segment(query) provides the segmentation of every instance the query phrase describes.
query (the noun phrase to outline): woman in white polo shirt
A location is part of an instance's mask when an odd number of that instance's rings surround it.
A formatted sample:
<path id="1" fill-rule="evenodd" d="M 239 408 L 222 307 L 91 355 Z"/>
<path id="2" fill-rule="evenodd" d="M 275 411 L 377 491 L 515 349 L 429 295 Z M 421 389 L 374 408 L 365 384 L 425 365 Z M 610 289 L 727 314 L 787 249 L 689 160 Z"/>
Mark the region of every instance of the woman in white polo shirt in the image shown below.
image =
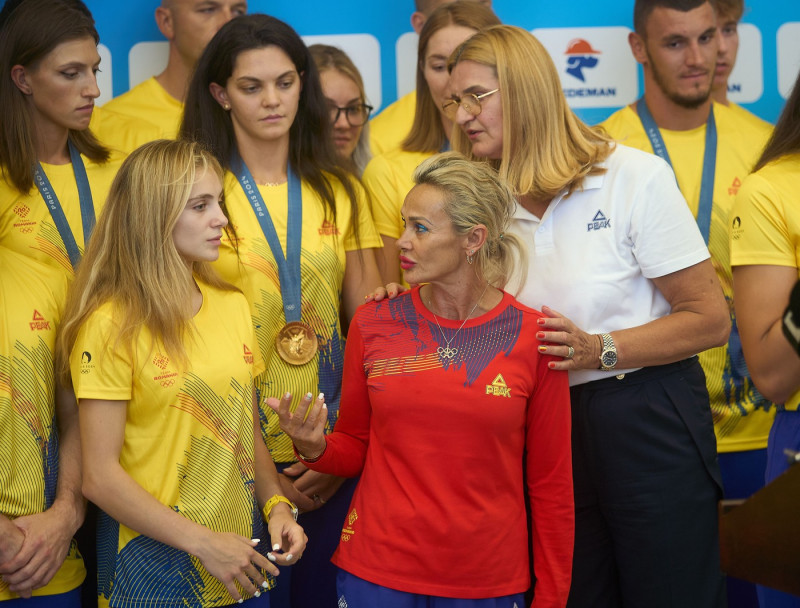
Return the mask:
<path id="1" fill-rule="evenodd" d="M 506 287 L 525 304 L 543 310 L 550 318 L 540 320 L 540 351 L 565 357 L 551 367 L 570 370 L 576 522 L 575 550 L 569 606 L 724 606 L 723 578 L 719 566 L 716 508 L 721 489 L 711 414 L 703 374 L 695 354 L 726 342 L 730 327 L 727 307 L 699 231 L 667 165 L 656 157 L 614 143 L 602 131 L 585 126 L 570 110 L 562 93 L 556 69 L 543 46 L 529 32 L 510 26 L 496 26 L 471 37 L 449 59 L 451 98 L 442 106 L 458 126 L 450 140 L 454 149 L 491 163 L 516 191 L 520 205 L 511 229 L 529 245 L 529 271 Z"/>

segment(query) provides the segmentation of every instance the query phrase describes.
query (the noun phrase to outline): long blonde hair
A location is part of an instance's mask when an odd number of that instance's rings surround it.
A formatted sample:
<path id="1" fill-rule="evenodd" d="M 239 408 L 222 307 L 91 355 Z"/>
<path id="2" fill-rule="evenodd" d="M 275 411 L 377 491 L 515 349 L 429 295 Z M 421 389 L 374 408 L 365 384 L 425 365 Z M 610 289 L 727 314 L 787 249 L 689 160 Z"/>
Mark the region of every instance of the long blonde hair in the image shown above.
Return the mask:
<path id="1" fill-rule="evenodd" d="M 569 194 L 580 186 L 584 177 L 603 173 L 605 169 L 596 165 L 608 157 L 612 150 L 612 140 L 600 129 L 590 127 L 578 119 L 569 107 L 563 93 L 557 71 L 547 51 L 532 34 L 515 26 L 501 25 L 492 27 L 478 33 L 463 43 L 455 50 L 448 63 L 450 73 L 462 61 L 472 61 L 493 69 L 498 80 L 503 114 L 503 134 L 502 159 L 490 161 L 518 195 L 531 195 L 535 198 L 551 198 L 566 188 Z M 461 129 L 454 129 L 451 146 L 473 159 L 470 142 Z"/>
<path id="2" fill-rule="evenodd" d="M 114 180 L 104 207 L 69 292 L 57 347 L 58 374 L 66 386 L 70 386 L 69 356 L 81 327 L 92 313 L 110 301 L 120 315 L 118 345 L 133 352 L 133 345 L 141 329 L 147 328 L 155 341 L 163 345 L 169 356 L 182 364 L 186 363 L 185 343 L 193 314 L 192 297 L 195 287 L 193 275 L 206 284 L 223 289 L 236 289 L 220 279 L 207 262 L 194 262 L 190 269 L 175 247 L 172 232 L 190 196 L 193 184 L 207 171 L 212 171 L 222 182 L 223 170 L 213 155 L 196 142 L 185 141 L 157 140 L 138 148 L 124 162 Z"/>

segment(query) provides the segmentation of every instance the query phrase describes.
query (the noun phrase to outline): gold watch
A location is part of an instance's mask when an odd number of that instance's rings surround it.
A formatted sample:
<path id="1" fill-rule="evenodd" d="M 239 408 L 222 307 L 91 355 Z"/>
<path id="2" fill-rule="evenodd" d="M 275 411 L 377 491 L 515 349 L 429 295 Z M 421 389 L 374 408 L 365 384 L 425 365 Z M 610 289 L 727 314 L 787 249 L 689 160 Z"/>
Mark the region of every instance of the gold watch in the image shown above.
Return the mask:
<path id="1" fill-rule="evenodd" d="M 602 352 L 599 358 L 600 362 L 600 369 L 603 371 L 610 371 L 614 369 L 617 364 L 618 359 L 616 347 L 610 334 L 604 333 L 600 334 L 603 344 Z"/>

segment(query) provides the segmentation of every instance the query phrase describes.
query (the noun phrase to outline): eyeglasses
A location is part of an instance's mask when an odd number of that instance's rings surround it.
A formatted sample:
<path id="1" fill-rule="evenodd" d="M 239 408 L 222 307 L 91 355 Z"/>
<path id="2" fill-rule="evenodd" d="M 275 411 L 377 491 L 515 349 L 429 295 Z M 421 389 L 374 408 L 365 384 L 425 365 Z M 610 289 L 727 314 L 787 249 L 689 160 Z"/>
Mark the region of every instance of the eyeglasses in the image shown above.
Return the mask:
<path id="1" fill-rule="evenodd" d="M 476 117 L 481 114 L 482 109 L 481 100 L 499 91 L 499 87 L 493 90 L 479 95 L 472 93 L 466 94 L 462 97 L 454 96 L 449 100 L 442 104 L 442 108 L 445 114 L 449 119 L 454 120 L 460 105 L 471 117 Z"/>
<path id="2" fill-rule="evenodd" d="M 332 125 L 337 122 L 341 113 L 344 113 L 347 122 L 350 126 L 355 127 L 364 125 L 369 117 L 373 107 L 367 104 L 360 103 L 344 107 L 338 107 L 332 104 L 329 105 L 329 109 Z"/>

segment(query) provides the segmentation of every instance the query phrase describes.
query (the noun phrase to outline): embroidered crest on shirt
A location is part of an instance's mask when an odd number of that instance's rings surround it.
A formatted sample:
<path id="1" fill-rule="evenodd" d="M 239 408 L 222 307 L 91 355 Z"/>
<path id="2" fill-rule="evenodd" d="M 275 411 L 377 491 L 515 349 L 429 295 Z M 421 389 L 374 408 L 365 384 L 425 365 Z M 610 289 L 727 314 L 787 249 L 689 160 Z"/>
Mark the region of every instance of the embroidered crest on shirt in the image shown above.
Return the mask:
<path id="1" fill-rule="evenodd" d="M 486 386 L 486 394 L 501 397 L 511 398 L 511 389 L 507 385 L 502 375 L 503 374 L 498 374 L 492 382 L 492 383 Z"/>
<path id="2" fill-rule="evenodd" d="M 348 542 L 355 533 L 354 525 L 358 517 L 355 507 L 348 515 L 345 525 L 342 530 L 341 537 L 341 542 Z"/>
<path id="3" fill-rule="evenodd" d="M 31 331 L 36 331 L 49 330 L 51 329 L 49 320 L 48 322 L 39 311 L 34 309 L 32 321 L 29 323 Z"/>
<path id="4" fill-rule="evenodd" d="M 591 222 L 587 223 L 587 232 L 599 230 L 605 228 L 610 228 L 611 219 L 606 217 L 601 210 L 598 210 Z"/>

